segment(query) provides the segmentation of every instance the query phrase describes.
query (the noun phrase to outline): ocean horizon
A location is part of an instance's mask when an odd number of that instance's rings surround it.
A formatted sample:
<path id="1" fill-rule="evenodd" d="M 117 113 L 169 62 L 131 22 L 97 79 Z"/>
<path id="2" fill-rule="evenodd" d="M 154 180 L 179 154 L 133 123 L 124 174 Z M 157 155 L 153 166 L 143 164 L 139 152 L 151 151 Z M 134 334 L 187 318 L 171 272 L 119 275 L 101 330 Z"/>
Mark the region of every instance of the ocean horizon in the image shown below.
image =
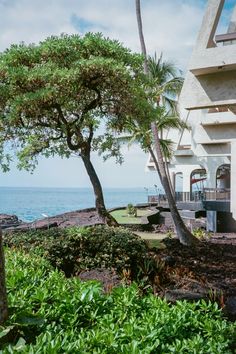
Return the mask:
<path id="1" fill-rule="evenodd" d="M 43 218 L 46 216 L 54 216 L 66 212 L 88 208 L 95 206 L 94 197 L 92 188 L 62 188 L 40 187 L 0 187 L 0 214 L 6 214 L 15 215 L 20 219 L 28 222 Z M 109 208 L 125 206 L 129 203 L 135 204 L 147 202 L 147 193 L 152 194 L 156 192 L 152 188 L 137 187 L 135 188 L 103 188 L 106 207 Z"/>

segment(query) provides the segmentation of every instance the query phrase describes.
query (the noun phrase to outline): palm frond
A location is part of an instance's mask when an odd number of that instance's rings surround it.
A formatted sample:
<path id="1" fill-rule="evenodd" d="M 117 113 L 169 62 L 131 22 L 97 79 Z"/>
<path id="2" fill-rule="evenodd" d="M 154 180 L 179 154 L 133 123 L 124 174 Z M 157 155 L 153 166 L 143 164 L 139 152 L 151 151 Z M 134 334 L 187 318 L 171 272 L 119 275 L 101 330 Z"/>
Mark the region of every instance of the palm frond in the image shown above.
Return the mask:
<path id="1" fill-rule="evenodd" d="M 171 159 L 171 158 L 173 154 L 174 149 L 174 145 L 173 141 L 172 141 L 169 139 L 160 139 L 160 143 L 163 155 L 166 159 Z"/>
<path id="2" fill-rule="evenodd" d="M 181 119 L 180 118 L 179 116 L 173 115 L 175 116 L 170 115 L 167 113 L 158 120 L 157 125 L 159 130 L 163 130 L 176 129 L 180 130 L 185 129 L 189 129 L 189 127 L 187 123 Z"/>

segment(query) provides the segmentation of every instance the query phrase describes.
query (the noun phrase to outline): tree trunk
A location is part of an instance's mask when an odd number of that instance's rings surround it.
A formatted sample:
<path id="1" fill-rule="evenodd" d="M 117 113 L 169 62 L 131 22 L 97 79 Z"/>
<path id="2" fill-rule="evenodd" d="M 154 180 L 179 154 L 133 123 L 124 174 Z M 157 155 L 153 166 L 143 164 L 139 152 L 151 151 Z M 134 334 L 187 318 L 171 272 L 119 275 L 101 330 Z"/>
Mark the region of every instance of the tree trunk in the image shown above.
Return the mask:
<path id="1" fill-rule="evenodd" d="M 188 229 L 184 223 L 178 211 L 175 200 L 172 193 L 168 179 L 165 167 L 163 160 L 162 152 L 160 147 L 160 143 L 157 128 L 155 124 L 156 123 L 152 123 L 152 130 L 154 137 L 154 143 L 157 155 L 159 171 L 160 172 L 162 184 L 165 191 L 169 206 L 174 223 L 176 229 L 177 235 L 181 243 L 185 245 L 191 245 L 196 244 L 197 240 Z"/>
<path id="2" fill-rule="evenodd" d="M 164 157 L 165 171 L 166 169 L 167 176 L 169 183 L 172 194 L 175 199 L 175 191 L 171 181 L 170 170 L 169 172 L 168 162 L 166 158 L 167 157 Z"/>
<path id="3" fill-rule="evenodd" d="M 136 2 L 136 15 L 138 27 L 140 43 L 141 45 L 141 51 L 144 57 L 144 72 L 147 76 L 148 72 L 147 55 L 145 42 L 143 34 L 142 23 L 141 11 L 140 0 L 135 0 Z"/>
<path id="4" fill-rule="evenodd" d="M 118 226 L 117 222 L 116 221 L 107 211 L 105 205 L 102 187 L 96 172 L 94 168 L 89 155 L 81 155 L 81 157 L 93 187 L 95 198 L 95 206 L 99 216 L 102 220 L 102 221 L 110 226 Z"/>
<path id="5" fill-rule="evenodd" d="M 8 311 L 7 296 L 5 280 L 5 267 L 4 254 L 2 242 L 2 232 L 0 228 L 0 325 L 4 323 L 8 317 Z"/>

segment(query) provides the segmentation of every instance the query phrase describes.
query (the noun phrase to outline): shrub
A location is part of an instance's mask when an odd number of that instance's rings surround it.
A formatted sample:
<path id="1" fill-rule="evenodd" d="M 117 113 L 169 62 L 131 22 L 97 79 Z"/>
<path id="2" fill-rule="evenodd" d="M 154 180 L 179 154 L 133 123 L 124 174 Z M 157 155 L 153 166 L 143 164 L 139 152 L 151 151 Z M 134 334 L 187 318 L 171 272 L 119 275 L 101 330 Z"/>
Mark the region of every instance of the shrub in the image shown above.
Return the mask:
<path id="1" fill-rule="evenodd" d="M 105 226 L 92 226 L 94 227 L 80 228 L 74 227 L 74 228 L 37 231 L 32 231 L 27 233 L 7 235 L 5 239 L 5 245 L 12 247 L 16 247 L 28 251 L 32 251 L 42 255 L 55 267 L 64 271 L 67 276 L 73 275 L 85 269 L 102 268 L 114 268 L 120 273 L 125 269 L 131 271 L 131 278 L 136 278 L 139 266 L 147 255 L 147 245 L 140 237 L 133 234 L 129 231 L 123 228 L 113 228 Z"/>
<path id="2" fill-rule="evenodd" d="M 132 216 L 137 217 L 137 209 L 133 204 L 129 203 L 127 206 L 126 211 L 129 216 Z"/>
<path id="3" fill-rule="evenodd" d="M 138 288 L 135 284 L 129 287 L 116 288 L 108 295 L 103 294 L 100 285 L 95 282 L 81 283 L 77 277 L 66 279 L 61 272 L 54 270 L 46 261 L 39 257 L 27 255 L 16 250 L 6 252 L 9 301 L 11 315 L 5 327 L 0 327 L 0 348 L 4 354 L 11 353 L 77 353 L 143 353 L 147 354 L 156 353 L 168 353 L 229 354 L 234 352 L 235 338 L 235 325 L 224 320 L 216 304 L 201 302 L 193 303 L 179 302 L 175 305 L 170 305 L 165 301 L 150 294 L 142 297 Z"/>
<path id="4" fill-rule="evenodd" d="M 194 236 L 201 240 L 202 240 L 212 237 L 212 234 L 210 232 L 206 232 L 204 229 L 198 228 L 196 229 L 194 229 L 193 232 L 192 232 Z"/>

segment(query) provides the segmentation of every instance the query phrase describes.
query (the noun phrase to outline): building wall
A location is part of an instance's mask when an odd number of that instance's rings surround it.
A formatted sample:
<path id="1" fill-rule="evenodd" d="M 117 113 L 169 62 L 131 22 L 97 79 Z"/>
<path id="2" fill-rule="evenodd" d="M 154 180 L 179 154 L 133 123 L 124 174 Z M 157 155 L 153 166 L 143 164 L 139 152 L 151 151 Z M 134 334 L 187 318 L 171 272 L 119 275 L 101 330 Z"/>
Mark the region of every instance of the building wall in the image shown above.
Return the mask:
<path id="1" fill-rule="evenodd" d="M 188 123 L 191 128 L 190 132 L 181 137 L 181 140 L 175 139 L 176 149 L 173 157 L 170 163 L 170 170 L 171 174 L 182 173 L 183 177 L 183 192 L 190 192 L 191 188 L 190 178 L 192 172 L 196 169 L 205 169 L 207 174 L 206 186 L 209 188 L 216 188 L 216 177 L 217 169 L 223 165 L 231 165 L 231 200 L 230 209 L 232 213 L 232 220 L 236 220 L 236 101 L 236 45 L 234 40 L 229 46 L 229 41 L 218 45 L 215 40 L 215 34 L 217 25 L 223 9 L 224 0 L 209 0 L 207 6 L 199 34 L 193 53 L 180 97 L 180 105 L 181 115 L 183 118 L 188 117 Z M 236 26 L 236 5 L 228 29 L 228 34 L 235 32 Z"/>

